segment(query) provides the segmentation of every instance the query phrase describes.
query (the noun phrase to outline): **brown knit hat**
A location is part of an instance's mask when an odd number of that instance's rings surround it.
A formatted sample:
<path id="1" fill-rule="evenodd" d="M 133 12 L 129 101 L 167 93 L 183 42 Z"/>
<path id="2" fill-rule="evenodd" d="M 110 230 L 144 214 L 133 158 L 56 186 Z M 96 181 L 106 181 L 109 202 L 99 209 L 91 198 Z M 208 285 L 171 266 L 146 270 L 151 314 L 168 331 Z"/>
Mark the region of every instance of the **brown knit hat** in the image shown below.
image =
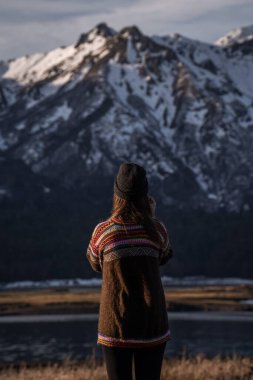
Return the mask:
<path id="1" fill-rule="evenodd" d="M 137 164 L 130 162 L 124 162 L 120 164 L 119 170 L 114 182 L 114 192 L 120 197 L 124 199 L 131 200 L 147 195 L 148 191 L 148 182 L 145 169 L 141 166 Z"/>

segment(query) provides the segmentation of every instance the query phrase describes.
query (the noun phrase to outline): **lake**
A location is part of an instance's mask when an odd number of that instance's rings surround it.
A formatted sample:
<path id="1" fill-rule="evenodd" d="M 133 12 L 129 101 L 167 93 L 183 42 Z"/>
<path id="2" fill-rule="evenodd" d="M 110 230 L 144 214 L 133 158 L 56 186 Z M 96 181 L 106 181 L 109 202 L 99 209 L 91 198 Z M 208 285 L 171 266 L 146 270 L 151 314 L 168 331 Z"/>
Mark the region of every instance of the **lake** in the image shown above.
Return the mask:
<path id="1" fill-rule="evenodd" d="M 93 313 L 83 315 L 49 315 L 0 317 L 0 363 L 38 362 L 61 361 L 67 357 L 77 360 L 83 359 L 88 355 L 102 356 L 101 346 L 96 344 L 98 315 Z M 232 312 L 215 312 L 211 311 L 201 312 L 168 312 L 172 336 L 172 340 L 167 342 L 165 356 L 172 356 L 179 355 L 183 352 L 193 355 L 201 352 L 211 357 L 217 354 L 226 355 L 236 353 L 240 355 L 253 355 L 253 312 L 248 311 Z"/>

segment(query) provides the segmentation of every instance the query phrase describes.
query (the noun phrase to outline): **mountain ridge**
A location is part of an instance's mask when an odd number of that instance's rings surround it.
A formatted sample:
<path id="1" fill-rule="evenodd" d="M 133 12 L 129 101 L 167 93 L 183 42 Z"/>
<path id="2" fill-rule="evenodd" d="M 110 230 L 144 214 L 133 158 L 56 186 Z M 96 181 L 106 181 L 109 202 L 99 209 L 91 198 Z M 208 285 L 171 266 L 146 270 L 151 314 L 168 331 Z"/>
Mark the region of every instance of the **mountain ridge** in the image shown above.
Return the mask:
<path id="1" fill-rule="evenodd" d="M 99 23 L 89 31 L 81 35 L 76 43 L 45 53 L 38 53 L 2 63 L 0 90 L 0 142 L 1 160 L 9 157 L 23 160 L 34 172 L 52 178 L 51 170 L 56 167 L 56 172 L 65 172 L 64 160 L 73 160 L 88 174 L 91 166 L 100 165 L 111 177 L 115 172 L 117 163 L 123 160 L 135 160 L 147 167 L 148 173 L 156 181 L 162 181 L 162 189 L 159 195 L 165 204 L 179 204 L 183 207 L 189 207 L 189 198 L 192 205 L 211 211 L 223 207 L 229 210 L 239 210 L 243 207 L 253 207 L 244 201 L 244 194 L 251 194 L 253 157 L 249 146 L 252 141 L 253 111 L 253 85 L 248 79 L 253 74 L 252 55 L 239 50 L 234 51 L 189 39 L 176 34 L 175 38 L 144 35 L 136 25 L 125 26 L 118 32 L 104 23 Z M 183 192 L 183 183 L 178 171 L 191 183 L 190 196 Z M 176 181 L 179 191 L 172 191 L 163 184 Z M 56 173 L 56 178 L 65 186 L 67 181 Z M 61 163 L 58 158 L 60 150 L 66 156 Z M 82 177 L 74 179 L 81 183 Z M 71 135 L 74 139 L 68 142 Z"/>

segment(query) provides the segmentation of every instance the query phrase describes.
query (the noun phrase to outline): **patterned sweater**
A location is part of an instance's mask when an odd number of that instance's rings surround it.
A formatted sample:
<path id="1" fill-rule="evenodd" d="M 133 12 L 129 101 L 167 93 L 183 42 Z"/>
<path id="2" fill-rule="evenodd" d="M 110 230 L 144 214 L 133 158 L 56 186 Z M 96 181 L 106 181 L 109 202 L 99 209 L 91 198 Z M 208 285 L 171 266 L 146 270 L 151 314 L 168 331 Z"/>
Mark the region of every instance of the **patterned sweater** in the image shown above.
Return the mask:
<path id="1" fill-rule="evenodd" d="M 171 339 L 170 329 L 166 307 L 165 296 L 161 280 L 159 266 L 167 263 L 173 254 L 167 230 L 164 224 L 154 217 L 159 232 L 163 240 L 163 249 L 159 250 L 157 244 L 150 239 L 142 225 L 128 222 L 123 225 L 118 219 L 110 217 L 106 220 L 97 224 L 93 231 L 87 250 L 86 256 L 93 270 L 102 273 L 102 284 L 99 311 L 97 344 L 124 347 L 140 347 L 156 345 Z"/>

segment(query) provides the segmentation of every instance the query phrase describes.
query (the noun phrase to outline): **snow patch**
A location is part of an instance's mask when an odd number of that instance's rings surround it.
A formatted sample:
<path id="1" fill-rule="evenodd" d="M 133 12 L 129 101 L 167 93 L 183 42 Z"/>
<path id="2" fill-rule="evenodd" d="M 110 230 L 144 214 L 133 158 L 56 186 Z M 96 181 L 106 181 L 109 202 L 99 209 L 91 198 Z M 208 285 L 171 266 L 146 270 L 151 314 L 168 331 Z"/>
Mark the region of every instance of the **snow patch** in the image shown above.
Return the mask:
<path id="1" fill-rule="evenodd" d="M 69 279 L 50 279 L 42 281 L 29 281 L 31 280 L 14 282 L 4 283 L 5 282 L 0 283 L 0 289 L 3 290 L 26 289 L 33 289 L 38 288 L 42 289 L 53 288 L 71 288 L 75 287 L 80 288 L 98 287 L 100 288 L 102 284 L 102 278 L 91 278 L 83 279 L 79 278 Z M 162 284 L 165 286 L 189 286 L 222 285 L 253 285 L 253 280 L 251 279 L 230 277 L 224 278 L 216 278 L 201 276 L 169 277 L 171 276 L 161 276 Z M 242 303 L 252 304 L 253 300 L 249 299 L 247 300 L 241 300 Z"/>
<path id="2" fill-rule="evenodd" d="M 17 130 L 21 130 L 25 129 L 25 125 L 26 127 L 25 122 L 22 122 L 18 124 L 15 126 L 16 131 Z"/>
<path id="3" fill-rule="evenodd" d="M 73 111 L 71 107 L 69 107 L 66 101 L 62 105 L 57 108 L 54 114 L 49 119 L 50 122 L 52 122 L 60 118 L 61 118 L 66 121 L 68 120 L 70 115 L 71 115 L 72 111 Z"/>
<path id="4" fill-rule="evenodd" d="M 29 56 L 25 56 L 14 60 L 10 63 L 9 68 L 2 77 L 4 78 L 13 79 L 17 80 L 20 84 L 28 84 L 30 80 L 30 76 L 26 74 L 28 73 L 32 74 L 33 81 L 38 81 L 44 79 L 46 73 L 47 73 L 62 62 L 63 62 L 68 58 L 74 55 L 75 51 L 74 44 L 64 48 L 57 48 L 47 53 L 34 54 Z"/>
<path id="5" fill-rule="evenodd" d="M 219 127 L 215 129 L 215 132 L 217 137 L 220 138 L 224 137 L 226 134 L 224 130 L 221 128 Z"/>
<path id="6" fill-rule="evenodd" d="M 42 157 L 44 149 L 44 144 L 40 141 L 35 141 L 33 144 L 26 148 L 25 152 L 22 157 L 22 158 L 26 164 L 30 164 Z"/>
<path id="7" fill-rule="evenodd" d="M 216 194 L 210 193 L 208 194 L 208 198 L 216 200 L 218 199 L 218 196 Z"/>
<path id="8" fill-rule="evenodd" d="M 10 192 L 6 189 L 4 188 L 0 188 L 0 199 L 2 199 L 6 197 L 10 197 L 11 196 Z"/>
<path id="9" fill-rule="evenodd" d="M 101 53 L 99 54 L 99 58 L 102 58 L 110 53 L 108 49 L 103 49 Z"/>
<path id="10" fill-rule="evenodd" d="M 201 127 L 204 123 L 205 116 L 207 113 L 207 109 L 203 107 L 202 109 L 197 107 L 193 107 L 193 108 L 187 111 L 185 121 L 198 127 Z"/>
<path id="11" fill-rule="evenodd" d="M 0 151 L 4 151 L 8 149 L 11 145 L 15 144 L 18 140 L 18 137 L 16 133 L 12 132 L 9 133 L 9 134 L 3 137 L 3 136 L 0 132 Z"/>
<path id="12" fill-rule="evenodd" d="M 1 133 L 0 134 L 0 151 L 4 151 L 8 149 L 8 146 L 6 141 L 3 137 Z"/>
<path id="13" fill-rule="evenodd" d="M 241 42 L 245 40 L 253 38 L 253 25 L 249 25 L 244 27 L 236 28 L 229 32 L 225 35 L 221 37 L 214 42 L 215 45 L 226 46 L 231 45 L 237 42 Z"/>
<path id="14" fill-rule="evenodd" d="M 35 124 L 32 128 L 30 132 L 32 134 L 37 132 L 41 130 L 42 129 L 47 129 L 53 125 L 58 120 L 62 119 L 66 122 L 68 120 L 73 110 L 68 105 L 66 101 L 62 104 L 62 105 L 56 108 L 52 114 L 38 124 Z M 54 131 L 50 128 L 50 132 Z"/>
<path id="15" fill-rule="evenodd" d="M 136 62 L 137 54 L 133 43 L 132 36 L 130 36 L 127 41 L 127 59 L 129 63 L 134 63 Z"/>

